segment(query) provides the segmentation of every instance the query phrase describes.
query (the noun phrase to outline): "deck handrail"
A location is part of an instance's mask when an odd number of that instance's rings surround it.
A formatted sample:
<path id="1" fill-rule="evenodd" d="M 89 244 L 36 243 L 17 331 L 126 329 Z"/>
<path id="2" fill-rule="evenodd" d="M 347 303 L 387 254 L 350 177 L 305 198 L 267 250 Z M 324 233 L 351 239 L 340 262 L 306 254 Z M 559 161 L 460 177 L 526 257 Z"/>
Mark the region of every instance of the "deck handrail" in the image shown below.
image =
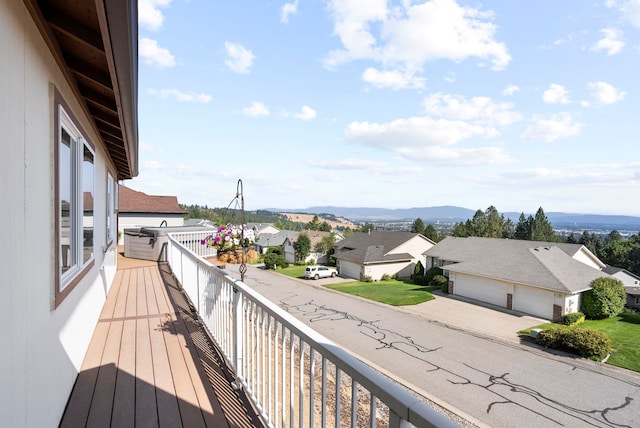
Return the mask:
<path id="1" fill-rule="evenodd" d="M 327 426 L 329 416 L 337 426 L 362 426 L 363 418 L 368 426 L 375 427 L 379 418 L 387 419 L 389 427 L 442 427 L 457 426 L 422 400 L 300 321 L 246 285 L 210 263 L 197 253 L 198 249 L 182 245 L 185 233 L 175 234 L 169 233 L 167 260 L 173 274 L 196 309 L 200 318 L 236 375 L 235 387 L 244 387 L 268 426 Z M 330 388 L 341 393 L 328 397 Z M 352 382 L 345 381 L 343 374 L 350 378 Z"/>

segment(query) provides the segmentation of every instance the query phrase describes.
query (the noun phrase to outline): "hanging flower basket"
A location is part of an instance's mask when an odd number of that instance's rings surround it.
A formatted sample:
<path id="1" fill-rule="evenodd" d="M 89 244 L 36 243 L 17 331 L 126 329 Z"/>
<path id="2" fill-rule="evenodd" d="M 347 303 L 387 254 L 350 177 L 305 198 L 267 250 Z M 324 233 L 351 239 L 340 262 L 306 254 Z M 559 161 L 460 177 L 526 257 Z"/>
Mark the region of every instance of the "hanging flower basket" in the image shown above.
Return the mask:
<path id="1" fill-rule="evenodd" d="M 242 263 L 243 259 L 242 255 L 244 250 L 245 256 L 245 261 L 253 261 L 258 259 L 258 253 L 251 247 L 255 242 L 255 234 L 253 230 L 248 228 L 244 225 L 239 226 L 230 224 L 225 226 L 221 226 L 217 229 L 216 233 L 208 236 L 202 240 L 200 244 L 217 249 L 217 258 L 219 263 Z"/>

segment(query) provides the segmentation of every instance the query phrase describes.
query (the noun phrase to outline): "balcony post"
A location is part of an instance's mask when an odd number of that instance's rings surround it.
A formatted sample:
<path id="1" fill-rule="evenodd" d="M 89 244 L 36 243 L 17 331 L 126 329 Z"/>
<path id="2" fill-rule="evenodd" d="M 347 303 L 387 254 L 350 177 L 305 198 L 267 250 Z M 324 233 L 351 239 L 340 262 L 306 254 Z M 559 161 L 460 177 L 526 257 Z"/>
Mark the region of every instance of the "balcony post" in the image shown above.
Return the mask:
<path id="1" fill-rule="evenodd" d="M 243 355 L 244 331 L 244 313 L 242 293 L 238 292 L 234 282 L 232 289 L 233 291 L 233 308 L 234 312 L 233 317 L 233 333 L 234 337 L 233 360 L 235 365 L 236 379 L 233 386 L 238 389 L 241 388 L 244 381 Z"/>

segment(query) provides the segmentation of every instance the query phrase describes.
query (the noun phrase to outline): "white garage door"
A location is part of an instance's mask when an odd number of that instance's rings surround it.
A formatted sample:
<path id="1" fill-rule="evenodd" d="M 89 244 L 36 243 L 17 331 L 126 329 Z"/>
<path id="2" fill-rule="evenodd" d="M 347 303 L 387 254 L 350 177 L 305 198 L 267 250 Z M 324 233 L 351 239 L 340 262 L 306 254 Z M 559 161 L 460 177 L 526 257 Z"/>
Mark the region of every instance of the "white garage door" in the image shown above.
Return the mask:
<path id="1" fill-rule="evenodd" d="M 502 307 L 506 307 L 507 303 L 507 297 L 508 289 L 506 283 L 498 282 L 457 273 L 455 276 L 454 289 L 454 294 L 470 298 Z"/>
<path id="2" fill-rule="evenodd" d="M 340 270 L 339 272 L 340 276 L 357 279 L 358 281 L 360 278 L 361 266 L 357 264 L 350 262 L 340 260 Z"/>
<path id="3" fill-rule="evenodd" d="M 549 320 L 553 318 L 553 309 L 554 297 L 553 292 L 519 285 L 514 288 L 513 307 L 514 310 L 540 317 Z"/>

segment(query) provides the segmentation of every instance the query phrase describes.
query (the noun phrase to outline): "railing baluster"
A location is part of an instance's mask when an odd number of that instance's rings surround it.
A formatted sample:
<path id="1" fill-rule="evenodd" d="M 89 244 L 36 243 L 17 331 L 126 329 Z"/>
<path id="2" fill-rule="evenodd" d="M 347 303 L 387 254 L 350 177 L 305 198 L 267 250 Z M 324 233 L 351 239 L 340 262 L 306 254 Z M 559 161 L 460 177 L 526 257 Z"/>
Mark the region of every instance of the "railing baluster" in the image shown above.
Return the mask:
<path id="1" fill-rule="evenodd" d="M 351 388 L 351 428 L 357 428 L 357 406 L 358 402 L 357 391 L 357 385 L 356 381 L 352 377 Z"/>

